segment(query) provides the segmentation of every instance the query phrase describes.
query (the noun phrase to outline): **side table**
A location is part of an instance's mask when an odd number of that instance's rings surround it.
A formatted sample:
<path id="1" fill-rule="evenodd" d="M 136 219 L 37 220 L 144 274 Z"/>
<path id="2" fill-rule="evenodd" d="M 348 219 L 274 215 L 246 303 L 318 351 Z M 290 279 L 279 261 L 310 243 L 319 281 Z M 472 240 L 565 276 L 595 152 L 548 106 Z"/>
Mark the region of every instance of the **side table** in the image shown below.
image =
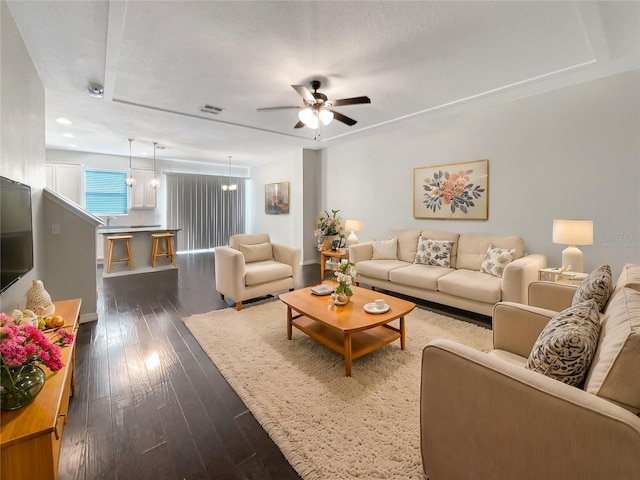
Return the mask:
<path id="1" fill-rule="evenodd" d="M 46 378 L 44 386 L 36 398 L 26 406 L 12 411 L 1 411 L 0 416 L 0 478 L 15 480 L 56 480 L 63 432 L 67 419 L 69 398 L 74 392 L 75 339 L 70 345 L 62 348 L 62 360 L 65 366 L 55 373 L 44 367 Z M 72 299 L 55 302 L 55 313 L 65 319 L 64 329 L 76 333 L 79 323 L 81 299 Z M 52 331 L 44 334 L 53 339 L 57 334 Z"/>
<path id="2" fill-rule="evenodd" d="M 539 281 L 546 281 L 571 285 L 579 285 L 588 274 L 579 272 L 564 271 L 560 268 L 546 268 L 539 270 Z"/>
<path id="3" fill-rule="evenodd" d="M 325 270 L 335 271 L 335 268 L 326 268 L 326 263 L 328 258 L 347 259 L 349 258 L 349 250 L 345 248 L 341 248 L 334 251 L 330 250 L 322 250 L 321 253 L 320 271 L 321 275 L 321 281 L 323 281 L 325 277 Z"/>

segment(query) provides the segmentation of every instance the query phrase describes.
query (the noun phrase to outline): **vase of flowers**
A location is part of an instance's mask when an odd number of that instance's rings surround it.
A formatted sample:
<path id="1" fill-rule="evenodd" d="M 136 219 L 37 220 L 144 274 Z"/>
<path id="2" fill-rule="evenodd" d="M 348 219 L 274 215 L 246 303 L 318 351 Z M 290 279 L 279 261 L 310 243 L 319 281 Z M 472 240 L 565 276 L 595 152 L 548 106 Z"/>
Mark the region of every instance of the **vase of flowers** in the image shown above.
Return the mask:
<path id="1" fill-rule="evenodd" d="M 344 305 L 349 302 L 350 298 L 353 294 L 352 286 L 355 282 L 356 271 L 355 264 L 347 260 L 342 260 L 334 274 L 337 278 L 338 286 L 332 296 L 332 299 L 336 305 Z"/>
<path id="2" fill-rule="evenodd" d="M 341 217 L 337 215 L 340 210 L 331 210 L 331 215 L 326 210 L 319 212 L 319 213 L 316 219 L 316 228 L 313 235 L 318 239 L 318 251 L 330 250 L 332 241 L 341 239 L 343 235 L 343 222 Z"/>
<path id="3" fill-rule="evenodd" d="M 73 341 L 73 334 L 63 330 L 59 331 L 57 339 L 53 341 L 35 326 L 27 323 L 20 323 L 4 313 L 0 313 L 0 408 L 8 410 L 14 410 L 30 403 L 41 391 L 45 382 L 45 375 L 38 362 L 53 371 L 60 370 L 63 366 L 60 347 L 69 344 Z"/>

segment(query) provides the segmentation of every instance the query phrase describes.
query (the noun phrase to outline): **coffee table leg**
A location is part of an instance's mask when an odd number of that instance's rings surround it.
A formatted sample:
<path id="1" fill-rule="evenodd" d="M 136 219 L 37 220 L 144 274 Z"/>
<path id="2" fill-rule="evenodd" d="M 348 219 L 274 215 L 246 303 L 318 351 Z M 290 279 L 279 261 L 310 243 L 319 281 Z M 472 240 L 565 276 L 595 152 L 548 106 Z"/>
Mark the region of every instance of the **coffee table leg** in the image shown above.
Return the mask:
<path id="1" fill-rule="evenodd" d="M 287 309 L 287 334 L 288 340 L 291 340 L 292 336 L 292 310 L 290 306 L 288 306 Z"/>
<path id="2" fill-rule="evenodd" d="M 344 350 L 345 366 L 346 376 L 351 376 L 352 354 L 352 343 L 351 334 L 345 334 L 344 339 Z"/>
<path id="3" fill-rule="evenodd" d="M 404 317 L 400 317 L 400 332 L 401 350 L 405 350 L 405 317 L 403 316 Z"/>

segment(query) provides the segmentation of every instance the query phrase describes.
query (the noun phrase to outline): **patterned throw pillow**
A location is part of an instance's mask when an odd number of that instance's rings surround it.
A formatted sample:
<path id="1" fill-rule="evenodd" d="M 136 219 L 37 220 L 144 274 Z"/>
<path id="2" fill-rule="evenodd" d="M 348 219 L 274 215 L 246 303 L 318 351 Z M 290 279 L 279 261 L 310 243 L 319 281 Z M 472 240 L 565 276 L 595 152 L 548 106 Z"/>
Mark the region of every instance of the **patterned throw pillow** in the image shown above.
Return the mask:
<path id="1" fill-rule="evenodd" d="M 559 313 L 549 321 L 540 334 L 534 345 L 525 368 L 538 372 L 567 384 L 574 386 L 580 385 L 587 374 L 598 344 L 600 329 L 599 310 L 595 301 L 591 299 L 570 307 Z"/>
<path id="2" fill-rule="evenodd" d="M 612 272 L 609 265 L 602 265 L 597 269 L 590 273 L 583 281 L 575 293 L 573 298 L 572 305 L 577 304 L 589 299 L 594 299 L 596 302 L 600 311 L 602 311 L 606 305 L 613 290 Z"/>
<path id="3" fill-rule="evenodd" d="M 454 241 L 442 241 L 430 239 L 420 236 L 418 242 L 417 252 L 415 258 L 414 263 L 434 266 L 438 266 L 450 268 L 450 260 L 451 250 L 454 244 Z"/>
<path id="4" fill-rule="evenodd" d="M 515 249 L 503 249 L 496 247 L 492 244 L 490 244 L 480 269 L 480 271 L 498 277 L 502 277 L 506 265 L 513 260 Z"/>

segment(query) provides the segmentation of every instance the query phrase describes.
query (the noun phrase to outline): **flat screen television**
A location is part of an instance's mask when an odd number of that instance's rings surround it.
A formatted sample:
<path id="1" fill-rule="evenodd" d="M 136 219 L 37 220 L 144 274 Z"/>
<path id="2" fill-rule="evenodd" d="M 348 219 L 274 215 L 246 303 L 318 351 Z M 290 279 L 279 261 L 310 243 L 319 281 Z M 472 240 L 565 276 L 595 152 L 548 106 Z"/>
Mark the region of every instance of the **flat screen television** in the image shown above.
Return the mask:
<path id="1" fill-rule="evenodd" d="M 31 186 L 0 176 L 0 293 L 4 291 L 27 273 L 34 268 L 33 250 Z"/>

